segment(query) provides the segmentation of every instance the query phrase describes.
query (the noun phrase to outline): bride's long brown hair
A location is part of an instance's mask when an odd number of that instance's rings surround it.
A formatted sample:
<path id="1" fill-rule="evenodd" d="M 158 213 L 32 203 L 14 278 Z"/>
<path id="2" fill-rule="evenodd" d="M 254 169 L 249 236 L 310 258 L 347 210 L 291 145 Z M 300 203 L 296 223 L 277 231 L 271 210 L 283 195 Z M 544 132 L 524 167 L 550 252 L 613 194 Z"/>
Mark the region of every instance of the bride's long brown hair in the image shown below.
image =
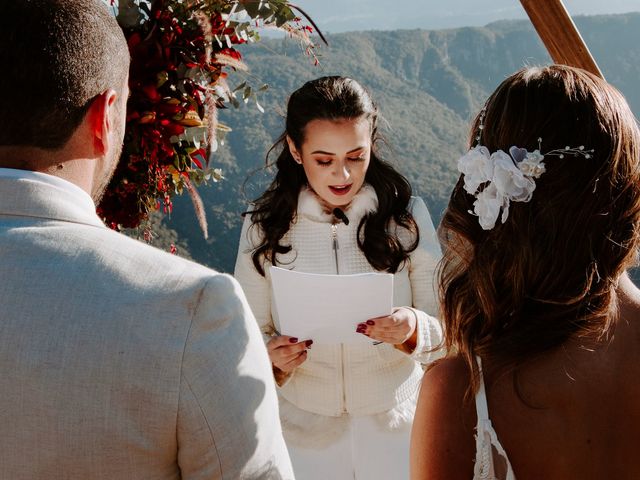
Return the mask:
<path id="1" fill-rule="evenodd" d="M 542 138 L 542 153 L 568 146 L 595 150 L 590 157 L 583 155 L 548 156 L 544 159 L 546 170 L 537 180 L 532 199 L 526 203 L 511 203 L 508 217 L 503 225 L 499 219 L 492 230 L 482 230 L 476 217 L 471 214 L 475 197 L 464 191 L 462 175 L 453 191 L 440 228 L 444 254 L 440 269 L 440 289 L 446 344 L 450 351 L 456 351 L 465 359 L 472 374 L 470 393 L 476 390 L 479 378 L 475 360 L 477 354 L 499 372 L 514 370 L 528 360 L 558 347 L 570 338 L 583 335 L 599 339 L 607 338 L 611 332 L 616 313 L 616 285 L 620 275 L 634 262 L 640 236 L 640 135 L 636 121 L 624 97 L 606 82 L 582 70 L 553 64 L 544 68 L 525 68 L 506 79 L 487 101 L 483 129 L 478 115 L 472 125 L 470 145 L 474 145 L 479 132 L 480 142 L 492 152 L 500 149 L 506 152 L 513 145 L 532 151 L 538 148 L 538 138 Z"/>

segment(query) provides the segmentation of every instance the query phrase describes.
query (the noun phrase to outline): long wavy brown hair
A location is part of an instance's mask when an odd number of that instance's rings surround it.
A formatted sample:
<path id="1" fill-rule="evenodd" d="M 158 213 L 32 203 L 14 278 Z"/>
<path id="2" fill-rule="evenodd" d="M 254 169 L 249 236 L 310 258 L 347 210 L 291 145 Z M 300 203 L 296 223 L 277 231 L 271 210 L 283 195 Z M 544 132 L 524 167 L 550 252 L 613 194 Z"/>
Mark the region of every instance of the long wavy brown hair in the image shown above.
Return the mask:
<path id="1" fill-rule="evenodd" d="M 542 68 L 524 68 L 506 79 L 488 99 L 482 129 L 479 114 L 471 127 L 471 146 L 479 142 L 493 152 L 500 149 L 506 152 L 514 145 L 532 151 L 538 148 L 538 138 L 542 138 L 542 153 L 571 146 L 594 150 L 593 155 L 549 155 L 543 159 L 547 170 L 537 180 L 532 199 L 526 203 L 511 203 L 508 217 L 504 224 L 498 221 L 493 229 L 484 231 L 472 213 L 475 197 L 464 191 L 462 175 L 454 189 L 440 227 L 444 256 L 440 266 L 440 293 L 447 348 L 464 358 L 473 375 L 469 393 L 476 392 L 479 376 L 474 356 L 478 355 L 498 373 L 512 372 L 516 381 L 518 367 L 525 362 L 558 347 L 572 337 L 585 336 L 602 341 L 610 336 L 616 315 L 616 285 L 621 274 L 635 261 L 640 230 L 640 135 L 636 121 L 624 97 L 613 87 L 595 76 L 576 68 L 554 65 Z"/>

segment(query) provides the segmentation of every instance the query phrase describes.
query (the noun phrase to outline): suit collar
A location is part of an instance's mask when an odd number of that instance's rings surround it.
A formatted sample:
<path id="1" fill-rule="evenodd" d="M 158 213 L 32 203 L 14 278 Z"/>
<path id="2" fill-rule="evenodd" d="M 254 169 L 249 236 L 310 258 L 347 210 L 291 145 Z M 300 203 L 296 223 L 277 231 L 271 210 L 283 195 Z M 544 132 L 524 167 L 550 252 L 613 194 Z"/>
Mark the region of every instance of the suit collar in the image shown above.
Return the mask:
<path id="1" fill-rule="evenodd" d="M 0 216 L 8 216 L 29 217 L 72 222 L 104 227 L 103 223 L 97 215 L 93 201 L 87 193 L 77 186 L 61 178 L 42 173 L 22 170 L 0 168 Z"/>

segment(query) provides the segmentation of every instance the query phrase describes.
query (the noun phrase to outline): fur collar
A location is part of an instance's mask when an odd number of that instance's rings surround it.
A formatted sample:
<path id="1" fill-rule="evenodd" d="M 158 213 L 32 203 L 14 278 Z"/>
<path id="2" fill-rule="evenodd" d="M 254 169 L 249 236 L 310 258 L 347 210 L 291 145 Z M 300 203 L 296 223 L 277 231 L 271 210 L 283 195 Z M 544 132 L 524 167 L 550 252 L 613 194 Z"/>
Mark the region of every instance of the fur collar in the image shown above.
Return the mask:
<path id="1" fill-rule="evenodd" d="M 297 213 L 298 216 L 303 216 L 313 221 L 327 223 L 335 223 L 335 218 L 332 212 L 328 211 L 315 192 L 305 185 L 300 191 L 298 200 Z M 360 219 L 368 213 L 375 211 L 378 206 L 378 200 L 377 195 L 373 187 L 365 183 L 354 197 L 348 206 L 343 209 L 346 215 L 357 225 Z"/>

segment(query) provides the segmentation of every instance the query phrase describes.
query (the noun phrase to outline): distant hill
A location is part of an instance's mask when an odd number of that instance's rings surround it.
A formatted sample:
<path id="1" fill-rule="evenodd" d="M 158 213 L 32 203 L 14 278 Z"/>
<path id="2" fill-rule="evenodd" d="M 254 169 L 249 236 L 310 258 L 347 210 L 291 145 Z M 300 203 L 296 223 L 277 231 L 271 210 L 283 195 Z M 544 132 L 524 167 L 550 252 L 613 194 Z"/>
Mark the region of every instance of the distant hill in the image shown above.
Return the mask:
<path id="1" fill-rule="evenodd" d="M 502 21 L 480 28 L 464 28 L 438 31 L 408 30 L 336 34 L 329 37 L 330 48 L 322 50 L 321 66 L 313 67 L 294 40 L 270 40 L 246 49 L 245 56 L 256 84 L 268 83 L 270 87 L 261 102 L 267 111 L 262 115 L 251 103 L 238 109 L 220 111 L 220 120 L 233 128 L 214 160 L 224 171 L 225 181 L 200 190 L 207 210 L 210 238 L 205 241 L 199 229 L 188 197 L 177 198 L 174 217 L 163 222 L 164 228 L 174 230 L 169 237 L 178 236 L 182 252 L 207 265 L 223 271 L 233 272 L 242 213 L 248 201 L 242 194 L 242 186 L 250 172 L 263 166 L 266 151 L 283 129 L 282 113 L 288 94 L 308 80 L 319 76 L 337 74 L 351 76 L 368 87 L 379 104 L 387 123 L 385 135 L 394 151 L 385 153 L 411 181 L 417 194 L 425 199 L 436 221 L 440 218 L 457 175 L 454 170 L 457 159 L 465 149 L 468 124 L 488 95 L 509 74 L 525 65 L 550 63 L 550 59 L 529 21 Z M 635 112 L 640 112 L 640 13 L 608 16 L 580 17 L 575 21 L 607 79 L 625 94 Z M 255 198 L 268 182 L 270 174 L 262 172 L 248 179 L 246 192 L 249 199 Z"/>
<path id="2" fill-rule="evenodd" d="M 443 1 L 405 0 L 395 8 L 389 8 L 388 0 L 302 0 L 296 0 L 295 4 L 311 15 L 321 29 L 329 33 L 336 33 L 367 30 L 394 30 L 402 28 L 416 28 L 431 29 L 454 28 L 468 26 L 482 26 L 499 19 L 526 19 L 526 14 L 520 2 L 512 0 L 451 0 Z M 595 15 L 632 12 L 640 10 L 639 0 L 564 0 L 563 3 L 572 15 Z"/>

